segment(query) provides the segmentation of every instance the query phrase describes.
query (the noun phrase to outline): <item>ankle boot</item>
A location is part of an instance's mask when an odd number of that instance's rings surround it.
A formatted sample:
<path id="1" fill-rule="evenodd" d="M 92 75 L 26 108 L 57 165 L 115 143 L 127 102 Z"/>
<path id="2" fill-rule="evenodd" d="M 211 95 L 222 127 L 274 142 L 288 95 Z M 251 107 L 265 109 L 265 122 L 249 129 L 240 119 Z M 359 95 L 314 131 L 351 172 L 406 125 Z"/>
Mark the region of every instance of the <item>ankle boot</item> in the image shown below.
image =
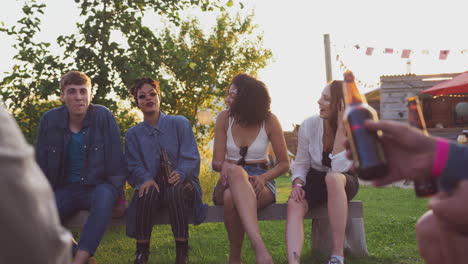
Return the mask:
<path id="1" fill-rule="evenodd" d="M 188 252 L 189 250 L 188 241 L 176 241 L 176 264 L 187 264 L 188 262 Z"/>

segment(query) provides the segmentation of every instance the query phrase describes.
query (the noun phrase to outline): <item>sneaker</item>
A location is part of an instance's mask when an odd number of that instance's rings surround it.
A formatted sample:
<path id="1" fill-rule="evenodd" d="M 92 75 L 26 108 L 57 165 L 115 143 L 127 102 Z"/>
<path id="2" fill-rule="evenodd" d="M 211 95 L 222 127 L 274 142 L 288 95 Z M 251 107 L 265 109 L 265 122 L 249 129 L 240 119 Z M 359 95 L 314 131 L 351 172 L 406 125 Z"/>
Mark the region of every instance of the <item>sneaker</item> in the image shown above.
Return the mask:
<path id="1" fill-rule="evenodd" d="M 339 258 L 332 257 L 331 258 L 328 262 L 328 264 L 345 264 L 338 259 Z"/>

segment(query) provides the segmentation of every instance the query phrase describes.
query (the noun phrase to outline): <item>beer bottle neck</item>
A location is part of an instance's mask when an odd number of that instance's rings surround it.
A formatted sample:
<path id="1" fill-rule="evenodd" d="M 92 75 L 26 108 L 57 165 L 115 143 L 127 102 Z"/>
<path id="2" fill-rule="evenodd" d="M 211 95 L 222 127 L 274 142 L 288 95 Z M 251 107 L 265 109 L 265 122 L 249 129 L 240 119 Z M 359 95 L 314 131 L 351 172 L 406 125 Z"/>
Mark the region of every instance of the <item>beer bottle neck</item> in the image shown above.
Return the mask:
<path id="1" fill-rule="evenodd" d="M 345 84 L 346 98 L 346 104 L 350 105 L 363 104 L 367 103 L 365 97 L 360 94 L 354 81 L 345 81 L 344 86 Z"/>
<path id="2" fill-rule="evenodd" d="M 427 133 L 426 125 L 422 111 L 418 100 L 412 99 L 408 101 L 408 106 L 407 104 L 408 110 L 408 119 L 409 125 L 417 128 L 422 130 L 425 133 Z"/>

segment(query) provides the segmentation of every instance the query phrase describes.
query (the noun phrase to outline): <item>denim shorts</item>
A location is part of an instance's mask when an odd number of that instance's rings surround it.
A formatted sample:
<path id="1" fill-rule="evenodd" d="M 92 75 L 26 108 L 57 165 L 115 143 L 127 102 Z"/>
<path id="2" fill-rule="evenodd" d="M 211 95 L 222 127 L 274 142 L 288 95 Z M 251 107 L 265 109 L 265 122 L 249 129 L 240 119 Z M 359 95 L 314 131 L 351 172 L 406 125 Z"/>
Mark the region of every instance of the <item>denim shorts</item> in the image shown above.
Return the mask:
<path id="1" fill-rule="evenodd" d="M 250 165 L 248 164 L 243 167 L 243 168 L 247 173 L 250 176 L 257 176 L 262 174 L 268 171 L 265 167 L 264 169 L 264 164 L 254 164 Z M 270 181 L 265 182 L 265 186 L 271 191 L 274 197 L 274 202 L 276 202 L 276 189 L 275 185 L 276 185 L 274 180 L 270 180 Z M 212 195 L 212 199 L 215 205 L 217 205 L 215 197 L 216 190 L 214 190 Z"/>

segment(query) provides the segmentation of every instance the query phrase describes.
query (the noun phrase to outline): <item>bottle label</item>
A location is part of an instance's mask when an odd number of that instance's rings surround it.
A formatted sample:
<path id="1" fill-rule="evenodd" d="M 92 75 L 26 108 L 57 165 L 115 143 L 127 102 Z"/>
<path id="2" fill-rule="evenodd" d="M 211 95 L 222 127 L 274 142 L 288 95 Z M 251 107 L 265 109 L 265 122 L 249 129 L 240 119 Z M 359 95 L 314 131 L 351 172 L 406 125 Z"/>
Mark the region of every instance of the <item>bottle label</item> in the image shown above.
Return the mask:
<path id="1" fill-rule="evenodd" d="M 355 162 L 354 166 L 359 169 L 359 176 L 364 179 L 368 179 L 381 177 L 385 175 L 375 175 L 378 174 L 383 174 L 383 171 L 379 172 L 378 168 L 385 167 L 386 161 L 384 157 L 383 149 L 379 140 L 376 132 L 367 130 L 364 126 L 364 121 L 370 119 L 375 121 L 376 118 L 371 111 L 363 107 L 357 107 L 352 109 L 347 113 L 346 120 L 348 124 L 349 133 L 351 134 L 351 146 Z"/>

